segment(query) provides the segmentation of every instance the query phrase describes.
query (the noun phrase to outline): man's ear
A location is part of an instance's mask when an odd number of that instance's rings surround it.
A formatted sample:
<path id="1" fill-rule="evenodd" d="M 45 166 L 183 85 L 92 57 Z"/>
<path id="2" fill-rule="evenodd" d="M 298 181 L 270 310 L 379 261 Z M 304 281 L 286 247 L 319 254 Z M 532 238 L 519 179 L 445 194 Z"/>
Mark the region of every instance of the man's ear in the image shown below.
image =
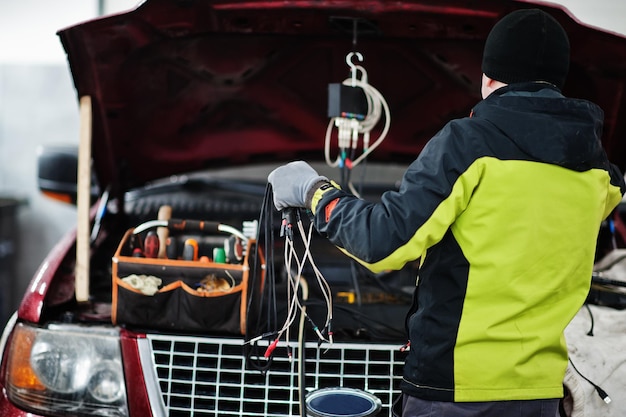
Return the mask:
<path id="1" fill-rule="evenodd" d="M 507 85 L 507 84 L 501 82 L 493 79 L 483 73 L 481 83 L 481 94 L 483 99 L 487 98 L 492 92 L 498 89 Z"/>

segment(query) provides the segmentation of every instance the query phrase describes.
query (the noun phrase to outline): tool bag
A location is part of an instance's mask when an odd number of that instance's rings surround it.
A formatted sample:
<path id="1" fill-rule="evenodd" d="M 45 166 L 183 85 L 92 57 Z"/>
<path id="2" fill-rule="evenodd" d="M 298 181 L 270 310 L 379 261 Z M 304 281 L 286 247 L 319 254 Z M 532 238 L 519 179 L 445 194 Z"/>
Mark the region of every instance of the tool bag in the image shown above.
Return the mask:
<path id="1" fill-rule="evenodd" d="M 241 244 L 245 251 L 239 260 L 226 261 L 220 255 L 220 242 L 214 247 L 205 244 L 192 258 L 182 259 L 180 254 L 172 258 L 159 258 L 145 257 L 137 251 L 146 228 L 140 230 L 136 228 L 127 230 L 112 259 L 112 323 L 137 328 L 225 334 L 246 334 L 246 318 L 257 306 L 253 301 L 258 298 L 263 284 L 264 276 L 263 255 L 253 239 L 248 239 Z M 192 222 L 196 225 L 201 224 L 201 233 L 195 237 L 200 242 L 207 233 L 220 232 L 219 224 L 212 222 Z M 172 235 L 167 239 L 173 244 L 189 240 L 189 235 L 183 236 Z M 222 262 L 217 262 L 202 253 L 211 253 Z M 172 224 L 180 226 L 181 221 L 177 220 Z"/>

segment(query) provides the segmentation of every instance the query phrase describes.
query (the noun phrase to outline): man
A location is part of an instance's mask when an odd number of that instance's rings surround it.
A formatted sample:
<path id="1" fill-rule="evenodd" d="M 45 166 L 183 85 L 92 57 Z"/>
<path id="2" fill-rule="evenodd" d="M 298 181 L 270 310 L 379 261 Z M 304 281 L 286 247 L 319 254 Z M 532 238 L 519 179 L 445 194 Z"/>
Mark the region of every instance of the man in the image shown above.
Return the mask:
<path id="1" fill-rule="evenodd" d="M 434 136 L 406 172 L 398 192 L 386 192 L 378 204 L 365 202 L 339 189 L 301 160 L 278 168 L 269 175 L 276 208 L 303 207 L 311 209 L 316 230 L 372 271 L 399 269 L 406 263 L 420 258 L 421 263 L 414 304 L 407 321 L 411 348 L 403 372 L 403 416 L 555 417 L 563 390 L 563 378 L 569 360 L 563 331 L 584 302 L 588 293 L 599 226 L 617 205 L 626 189 L 622 175 L 607 159 L 600 142 L 603 113 L 594 103 L 565 97 L 560 93 L 569 69 L 569 40 L 563 28 L 549 15 L 535 8 L 512 12 L 496 24 L 486 40 L 483 59 L 482 100 L 474 107 L 471 117 L 451 121 Z"/>

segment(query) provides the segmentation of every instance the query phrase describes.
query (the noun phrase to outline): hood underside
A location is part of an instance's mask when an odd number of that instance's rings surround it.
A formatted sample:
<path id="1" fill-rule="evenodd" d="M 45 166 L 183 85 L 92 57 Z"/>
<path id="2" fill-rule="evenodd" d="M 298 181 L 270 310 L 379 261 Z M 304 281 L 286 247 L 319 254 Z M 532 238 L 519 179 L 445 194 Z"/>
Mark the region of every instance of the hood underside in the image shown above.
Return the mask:
<path id="1" fill-rule="evenodd" d="M 624 145 L 625 125 L 626 38 L 581 25 L 564 10 L 550 4 L 500 0 L 328 1 L 258 1 L 148 0 L 133 11 L 86 22 L 58 32 L 67 54 L 78 96 L 91 96 L 93 109 L 92 147 L 96 172 L 100 186 L 124 189 L 179 173 L 209 168 L 304 158 L 310 160 L 323 159 L 324 136 L 328 125 L 328 85 L 351 77 L 345 56 L 351 52 L 361 52 L 368 80 L 385 98 L 391 110 L 391 127 L 383 144 L 370 156 L 371 160 L 406 162 L 413 160 L 433 134 L 452 118 L 466 116 L 480 99 L 481 58 L 484 41 L 495 21 L 517 8 L 539 7 L 551 13 L 569 33 L 571 46 L 571 70 L 563 90 L 565 95 L 592 100 L 605 110 L 604 144 L 612 161 L 624 169 L 626 162 Z"/>

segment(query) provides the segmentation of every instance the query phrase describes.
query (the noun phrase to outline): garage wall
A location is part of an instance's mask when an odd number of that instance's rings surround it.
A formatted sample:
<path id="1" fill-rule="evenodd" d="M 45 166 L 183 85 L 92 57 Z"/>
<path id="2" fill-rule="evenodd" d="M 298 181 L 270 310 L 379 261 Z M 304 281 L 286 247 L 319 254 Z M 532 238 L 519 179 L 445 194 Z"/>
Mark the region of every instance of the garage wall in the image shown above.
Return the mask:
<path id="1" fill-rule="evenodd" d="M 36 153 L 39 145 L 78 144 L 78 104 L 63 50 L 56 34 L 58 29 L 95 17 L 99 14 L 129 9 L 138 4 L 136 0 L 99 1 L 95 0 L 33 0 L 5 1 L 0 2 L 0 198 L 14 198 L 24 202 L 17 211 L 18 232 L 12 249 L 14 256 L 11 282 L 0 282 L 0 289 L 9 301 L 11 311 L 17 307 L 34 273 L 54 244 L 74 226 L 77 211 L 73 207 L 42 197 L 38 192 L 36 174 Z M 7 274 L 0 274 L 5 281 Z M 1 322 L 7 317 L 0 317 Z"/>
<path id="2" fill-rule="evenodd" d="M 22 199 L 26 202 L 18 211 L 19 238 L 16 243 L 15 273 L 11 288 L 0 282 L 0 291 L 11 292 L 12 307 L 16 308 L 33 274 L 47 253 L 58 239 L 74 226 L 76 214 L 74 208 L 42 198 L 38 193 L 36 179 L 36 151 L 38 146 L 45 144 L 76 144 L 78 140 L 78 111 L 76 98 L 62 48 L 55 33 L 59 29 L 96 16 L 129 9 L 138 4 L 138 0 L 22 0 L 16 1 L 0 0 L 0 197 L 10 196 Z M 626 34 L 626 2 L 619 0 L 599 0 L 592 2 L 585 0 L 556 0 L 552 2 L 566 4 L 582 20 Z"/>

